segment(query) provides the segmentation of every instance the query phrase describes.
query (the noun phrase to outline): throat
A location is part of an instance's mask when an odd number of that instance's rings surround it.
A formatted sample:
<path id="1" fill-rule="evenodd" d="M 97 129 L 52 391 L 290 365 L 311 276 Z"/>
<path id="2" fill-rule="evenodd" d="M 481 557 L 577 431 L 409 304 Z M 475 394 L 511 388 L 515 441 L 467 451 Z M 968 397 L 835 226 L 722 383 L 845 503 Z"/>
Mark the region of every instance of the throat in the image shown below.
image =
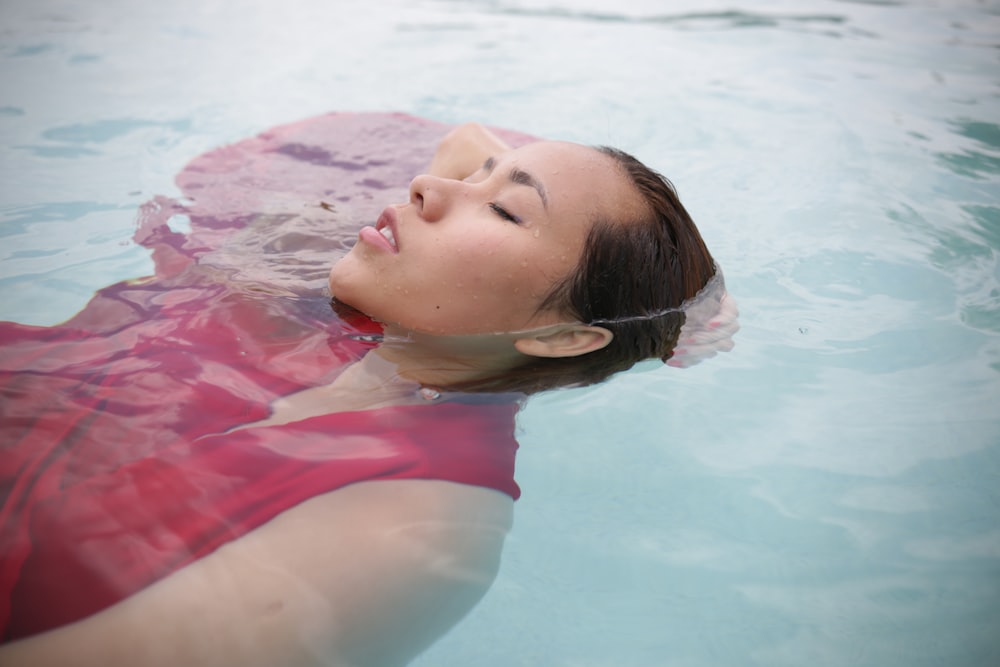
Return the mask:
<path id="1" fill-rule="evenodd" d="M 527 358 L 516 350 L 513 336 L 506 334 L 447 336 L 425 334 L 409 331 L 395 331 L 387 325 L 382 344 L 365 358 L 377 356 L 394 367 L 398 376 L 422 387 L 445 389 L 504 373 L 524 364 Z"/>
<path id="2" fill-rule="evenodd" d="M 282 425 L 333 413 L 365 411 L 394 406 L 421 404 L 437 398 L 417 383 L 400 377 L 396 371 L 396 365 L 380 357 L 372 351 L 359 361 L 349 366 L 331 383 L 306 389 L 275 399 L 271 405 L 271 414 L 266 419 L 240 426 L 232 430 Z"/>

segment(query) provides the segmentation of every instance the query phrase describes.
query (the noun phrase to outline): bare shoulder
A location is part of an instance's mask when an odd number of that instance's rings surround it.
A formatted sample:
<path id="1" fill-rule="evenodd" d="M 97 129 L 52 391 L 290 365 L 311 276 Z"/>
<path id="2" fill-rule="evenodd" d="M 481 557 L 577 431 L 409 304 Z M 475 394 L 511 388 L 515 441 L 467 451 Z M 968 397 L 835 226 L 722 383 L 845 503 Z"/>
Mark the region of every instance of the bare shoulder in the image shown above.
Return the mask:
<path id="1" fill-rule="evenodd" d="M 0 648 L 0 664 L 65 665 L 397 665 L 406 663 L 461 619 L 485 593 L 497 573 L 502 545 L 512 521 L 512 499 L 496 491 L 442 481 L 405 480 L 359 483 L 310 500 L 282 514 L 260 528 L 117 605 L 80 622 Z"/>

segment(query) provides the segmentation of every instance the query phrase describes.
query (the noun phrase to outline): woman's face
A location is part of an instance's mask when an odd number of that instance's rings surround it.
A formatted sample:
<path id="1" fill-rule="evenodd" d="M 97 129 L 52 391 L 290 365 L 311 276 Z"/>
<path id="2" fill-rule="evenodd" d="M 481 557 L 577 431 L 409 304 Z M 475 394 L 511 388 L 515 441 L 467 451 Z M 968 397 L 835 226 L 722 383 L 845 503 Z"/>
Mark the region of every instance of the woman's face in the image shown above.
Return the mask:
<path id="1" fill-rule="evenodd" d="M 539 142 L 497 155 L 464 182 L 422 175 L 411 181 L 409 203 L 388 207 L 374 227 L 364 227 L 354 248 L 331 269 L 329 283 L 332 295 L 377 320 L 436 335 L 460 335 L 522 331 L 568 321 L 564 313 L 536 311 L 552 288 L 575 269 L 593 220 L 632 219 L 642 207 L 633 189 L 613 159 L 591 148 L 569 143 Z"/>

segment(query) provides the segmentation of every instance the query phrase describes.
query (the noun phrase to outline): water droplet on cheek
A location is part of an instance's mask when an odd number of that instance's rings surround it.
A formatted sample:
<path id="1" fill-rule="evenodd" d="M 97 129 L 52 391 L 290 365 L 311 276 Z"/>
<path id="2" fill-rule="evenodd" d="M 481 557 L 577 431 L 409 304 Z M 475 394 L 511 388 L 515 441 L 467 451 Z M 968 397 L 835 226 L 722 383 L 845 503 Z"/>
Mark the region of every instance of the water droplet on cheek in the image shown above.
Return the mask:
<path id="1" fill-rule="evenodd" d="M 540 236 L 540 229 L 536 228 L 533 232 L 534 239 L 535 238 L 539 238 Z"/>

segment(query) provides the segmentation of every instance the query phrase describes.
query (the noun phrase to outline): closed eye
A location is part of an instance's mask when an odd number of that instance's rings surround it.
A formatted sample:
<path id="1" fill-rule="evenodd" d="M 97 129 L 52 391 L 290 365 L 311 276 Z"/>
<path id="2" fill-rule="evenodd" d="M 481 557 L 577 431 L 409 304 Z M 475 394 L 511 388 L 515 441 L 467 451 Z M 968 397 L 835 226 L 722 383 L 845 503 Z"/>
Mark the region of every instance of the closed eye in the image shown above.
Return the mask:
<path id="1" fill-rule="evenodd" d="M 490 203 L 489 208 L 500 217 L 505 220 L 517 224 L 521 224 L 522 221 L 516 216 L 510 213 L 501 206 L 495 203 Z"/>

